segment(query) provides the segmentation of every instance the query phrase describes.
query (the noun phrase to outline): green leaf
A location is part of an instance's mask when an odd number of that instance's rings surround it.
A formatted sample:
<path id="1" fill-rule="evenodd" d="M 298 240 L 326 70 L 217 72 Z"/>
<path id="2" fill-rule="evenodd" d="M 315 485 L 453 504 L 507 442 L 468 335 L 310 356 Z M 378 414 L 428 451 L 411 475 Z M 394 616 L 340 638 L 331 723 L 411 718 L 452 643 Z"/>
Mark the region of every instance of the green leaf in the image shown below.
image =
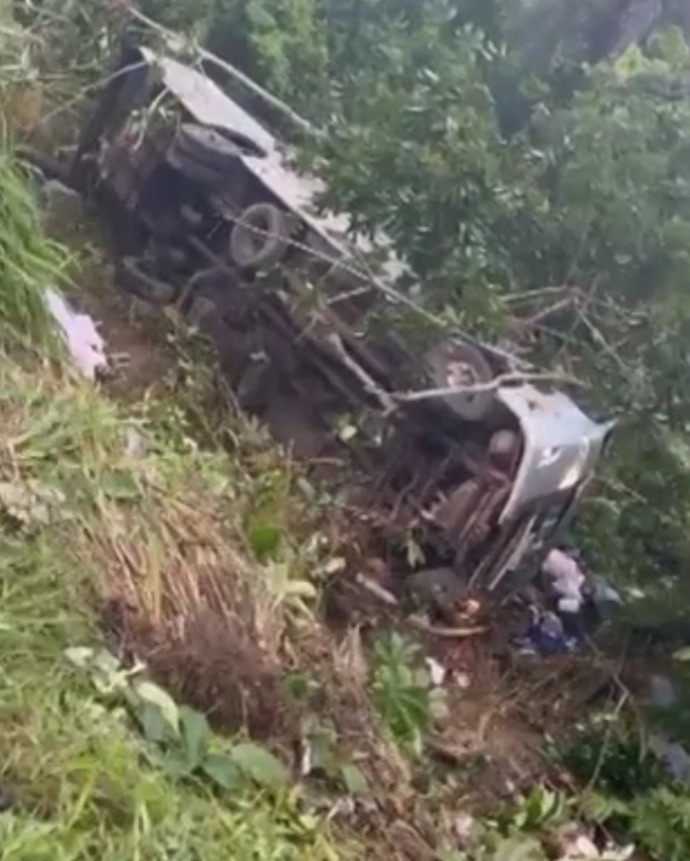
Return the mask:
<path id="1" fill-rule="evenodd" d="M 687 64 L 690 52 L 687 42 L 682 30 L 676 26 L 672 26 L 662 31 L 655 33 L 652 45 L 654 52 L 664 60 L 670 63 L 672 68 L 677 69 L 683 69 Z"/>
<path id="2" fill-rule="evenodd" d="M 524 807 L 525 818 L 524 827 L 533 827 L 541 821 L 544 812 L 544 808 L 548 803 L 545 790 L 540 786 L 535 786 L 529 794 L 525 802 Z"/>
<path id="3" fill-rule="evenodd" d="M 195 769 L 201 765 L 206 753 L 211 734 L 210 727 L 204 714 L 183 705 L 179 710 L 179 721 L 181 741 L 186 755 L 191 768 Z"/>
<path id="4" fill-rule="evenodd" d="M 172 740 L 176 738 L 176 734 L 165 717 L 161 709 L 157 704 L 149 702 L 142 702 L 137 710 L 136 715 L 141 727 L 142 734 L 147 741 L 158 744 Z"/>
<path id="5" fill-rule="evenodd" d="M 252 743 L 246 743 L 235 746 L 231 752 L 232 760 L 248 777 L 261 786 L 272 788 L 276 788 L 286 785 L 290 779 L 287 770 L 279 760 L 264 748 Z"/>
<path id="6" fill-rule="evenodd" d="M 149 681 L 139 681 L 133 687 L 135 694 L 142 704 L 148 703 L 159 708 L 162 717 L 175 735 L 179 735 L 179 713 L 177 705 L 170 695 L 160 687 Z"/>
<path id="7" fill-rule="evenodd" d="M 336 736 L 335 731 L 327 727 L 316 727 L 309 733 L 306 743 L 309 747 L 311 766 L 311 771 L 320 770 L 330 776 L 335 776 L 336 772 Z"/>
<path id="8" fill-rule="evenodd" d="M 681 662 L 690 662 L 690 647 L 686 647 L 674 653 L 674 659 Z"/>
<path id="9" fill-rule="evenodd" d="M 138 499 L 142 494 L 135 480 L 129 472 L 119 471 L 106 474 L 101 480 L 101 487 L 106 497 L 113 500 L 120 501 L 125 501 Z"/>
<path id="10" fill-rule="evenodd" d="M 520 837 L 516 837 L 501 841 L 496 850 L 493 861 L 541 861 L 544 857 L 540 843 L 535 839 Z"/>
<path id="11" fill-rule="evenodd" d="M 92 664 L 97 671 L 106 675 L 114 675 L 121 672 L 121 665 L 119 659 L 107 650 L 103 649 L 94 654 Z"/>
<path id="12" fill-rule="evenodd" d="M 267 524 L 259 524 L 250 528 L 248 532 L 248 540 L 253 552 L 260 561 L 265 561 L 276 556 L 282 542 L 283 535 L 282 530 L 273 525 Z"/>
<path id="13" fill-rule="evenodd" d="M 156 748 L 148 754 L 150 762 L 164 772 L 167 777 L 174 779 L 182 779 L 191 777 L 193 773 L 183 751 L 176 746 L 168 750 L 164 750 L 160 748 Z"/>
<path id="14" fill-rule="evenodd" d="M 125 695 L 128 689 L 128 681 L 127 672 L 121 668 L 119 660 L 107 650 L 101 650 L 95 653 L 89 667 L 92 683 L 99 693 L 106 696 Z"/>
<path id="15" fill-rule="evenodd" d="M 341 772 L 342 779 L 347 791 L 351 795 L 365 795 L 369 793 L 369 787 L 367 781 L 362 772 L 357 766 L 350 764 L 342 765 Z"/>
<path id="16" fill-rule="evenodd" d="M 291 696 L 298 700 L 305 700 L 309 694 L 312 684 L 308 676 L 296 672 L 287 674 L 284 679 L 284 686 Z"/>
<path id="17" fill-rule="evenodd" d="M 202 772 L 212 781 L 221 788 L 227 790 L 235 790 L 241 787 L 243 783 L 243 776 L 241 770 L 227 753 L 209 753 L 203 759 L 200 766 Z"/>

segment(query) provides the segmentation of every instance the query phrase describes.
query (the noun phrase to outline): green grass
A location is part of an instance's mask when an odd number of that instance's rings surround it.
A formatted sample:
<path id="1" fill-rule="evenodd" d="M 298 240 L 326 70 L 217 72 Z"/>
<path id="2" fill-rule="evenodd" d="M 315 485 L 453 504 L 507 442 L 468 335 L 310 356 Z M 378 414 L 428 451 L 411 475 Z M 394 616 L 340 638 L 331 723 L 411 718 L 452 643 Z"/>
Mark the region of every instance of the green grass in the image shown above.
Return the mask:
<path id="1" fill-rule="evenodd" d="M 214 798 L 205 787 L 174 783 L 142 764 L 141 742 L 122 715 L 101 706 L 86 680 L 68 665 L 62 654 L 67 647 L 93 641 L 95 631 L 88 598 L 105 579 L 100 539 L 111 532 L 117 508 L 125 508 L 150 526 L 159 506 L 175 512 L 191 474 L 197 487 L 203 485 L 205 469 L 211 466 L 212 456 L 189 455 L 187 462 L 161 445 L 126 473 L 126 420 L 85 385 L 60 379 L 37 367 L 22 368 L 6 355 L 0 367 L 0 459 L 2 514 L 0 522 L 0 726 L 0 782 L 17 793 L 16 809 L 0 817 L 0 859 L 207 859 L 318 859 L 331 857 L 325 830 L 301 818 L 296 804 L 250 793 L 238 798 Z M 102 520 L 105 511 L 112 517 L 110 523 Z"/>
<path id="2" fill-rule="evenodd" d="M 145 763 L 141 740 L 124 712 L 100 701 L 87 677 L 67 663 L 63 652 L 70 646 L 98 642 L 97 607 L 106 595 L 118 590 L 137 601 L 152 621 L 165 611 L 179 620 L 194 612 L 196 578 L 202 564 L 227 572 L 230 586 L 253 565 L 243 554 L 239 513 L 233 514 L 241 476 L 231 474 L 228 458 L 170 444 L 153 429 L 106 400 L 93 388 L 63 371 L 42 306 L 39 290 L 60 276 L 67 255 L 42 238 L 25 184 L 9 158 L 0 154 L 0 323 L 5 333 L 0 360 L 0 784 L 15 794 L 15 805 L 0 816 L 0 860 L 9 861 L 100 859 L 104 861 L 249 859 L 317 861 L 338 857 L 326 825 L 302 812 L 297 789 L 273 795 L 251 789 L 219 796 L 202 783 L 174 781 Z M 268 601 L 264 622 L 276 626 Z M 144 449 L 131 451 L 133 432 Z M 51 362 L 42 360 L 48 343 Z"/>
<path id="3" fill-rule="evenodd" d="M 56 287 L 63 283 L 70 258 L 68 252 L 60 246 L 45 239 L 38 227 L 38 215 L 35 201 L 28 188 L 27 179 L 8 153 L 6 142 L 0 139 L 0 285 L 0 323 L 12 328 L 15 341 L 23 335 L 30 336 L 33 344 L 45 349 L 54 342 L 47 312 L 40 293 L 48 286 Z"/>

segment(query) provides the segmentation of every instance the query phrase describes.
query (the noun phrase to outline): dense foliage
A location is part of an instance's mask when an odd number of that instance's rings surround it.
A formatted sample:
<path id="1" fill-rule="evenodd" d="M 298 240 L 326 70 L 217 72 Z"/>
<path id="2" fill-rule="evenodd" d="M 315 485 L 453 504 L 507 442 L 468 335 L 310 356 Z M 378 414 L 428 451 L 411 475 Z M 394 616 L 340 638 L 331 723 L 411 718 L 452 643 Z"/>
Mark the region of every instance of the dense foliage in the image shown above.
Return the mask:
<path id="1" fill-rule="evenodd" d="M 208 45 L 254 76 L 328 133 L 307 146 L 309 159 L 329 180 L 329 197 L 352 215 L 353 230 L 384 229 L 418 278 L 422 300 L 454 322 L 510 341 L 543 365 L 576 375 L 603 411 L 622 418 L 610 465 L 587 512 L 585 536 L 601 569 L 650 588 L 671 607 L 683 607 L 677 596 L 689 593 L 690 452 L 684 439 L 690 412 L 686 396 L 690 375 L 686 346 L 690 315 L 685 285 L 690 282 L 690 99 L 687 94 L 690 54 L 682 29 L 652 26 L 685 21 L 677 4 L 666 4 L 654 20 L 619 4 L 567 4 L 549 0 L 505 4 L 467 0 L 218 0 L 205 6 Z M 166 24 L 187 28 L 191 5 L 181 2 L 166 7 Z M 156 15 L 156 0 L 144 0 L 142 9 Z M 540 51 L 529 48 L 541 31 Z"/>

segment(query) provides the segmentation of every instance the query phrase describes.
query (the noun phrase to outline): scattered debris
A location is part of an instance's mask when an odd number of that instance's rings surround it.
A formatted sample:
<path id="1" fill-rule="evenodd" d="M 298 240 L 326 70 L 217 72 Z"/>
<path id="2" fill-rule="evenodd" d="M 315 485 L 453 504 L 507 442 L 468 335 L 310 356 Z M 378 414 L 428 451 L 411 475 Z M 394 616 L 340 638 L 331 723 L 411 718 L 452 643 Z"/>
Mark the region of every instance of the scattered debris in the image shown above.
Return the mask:
<path id="1" fill-rule="evenodd" d="M 471 678 L 469 674 L 465 672 L 458 672 L 454 674 L 454 679 L 456 686 L 462 690 L 466 690 L 470 687 L 471 683 Z"/>
<path id="2" fill-rule="evenodd" d="M 392 606 L 397 606 L 398 602 L 393 594 L 378 583 L 363 574 L 359 574 L 356 578 L 357 583 L 383 603 Z"/>
<path id="3" fill-rule="evenodd" d="M 622 846 L 607 845 L 604 849 L 600 857 L 601 861 L 628 861 L 633 858 L 635 851 L 635 847 L 632 843 L 628 845 Z"/>
<path id="4" fill-rule="evenodd" d="M 600 849 L 589 835 L 585 834 L 577 824 L 571 824 L 564 827 L 558 835 L 559 853 L 557 861 L 596 861 L 628 861 L 633 855 L 636 848 L 632 845 L 621 847 L 610 845 Z"/>
<path id="5" fill-rule="evenodd" d="M 599 850 L 592 840 L 587 835 L 578 832 L 577 827 L 569 826 L 559 835 L 559 841 L 561 845 L 561 855 L 558 861 L 587 861 L 587 859 L 600 859 L 601 857 Z"/>
<path id="6" fill-rule="evenodd" d="M 455 817 L 453 824 L 454 835 L 461 850 L 465 851 L 470 849 L 476 845 L 480 834 L 480 827 L 475 818 L 468 813 L 462 813 Z"/>
<path id="7" fill-rule="evenodd" d="M 549 553 L 541 569 L 541 590 L 535 584 L 524 596 L 529 602 L 530 617 L 525 634 L 516 640 L 521 653 L 548 656 L 569 654 L 581 648 L 591 634 L 607 620 L 612 605 L 619 606 L 623 603 L 620 594 L 602 578 L 591 576 L 585 572 L 577 554 L 555 547 Z"/>
<path id="8" fill-rule="evenodd" d="M 670 775 L 676 780 L 690 786 L 690 756 L 682 743 L 670 741 L 663 733 L 652 733 L 648 739 L 650 749 L 666 767 Z"/>
<path id="9" fill-rule="evenodd" d="M 518 639 L 517 643 L 520 654 L 529 655 L 552 656 L 570 654 L 577 646 L 577 642 L 572 638 L 567 637 L 563 623 L 557 614 L 549 611 L 541 613 L 533 606 L 531 610 L 532 618 L 524 636 Z"/>
<path id="10" fill-rule="evenodd" d="M 429 673 L 432 684 L 437 687 L 441 686 L 446 679 L 447 671 L 445 667 L 433 658 L 427 657 L 425 660 Z"/>
<path id="11" fill-rule="evenodd" d="M 50 288 L 45 293 L 45 301 L 49 312 L 61 330 L 74 366 L 89 379 L 94 380 L 108 369 L 104 342 L 100 335 L 92 318 L 86 314 L 75 312 L 63 296 L 56 289 Z"/>
<path id="12" fill-rule="evenodd" d="M 63 494 L 56 488 L 41 484 L 35 480 L 29 480 L 24 482 L 16 481 L 0 481 L 0 510 L 16 525 L 25 529 L 38 527 L 46 525 L 59 519 L 64 508 L 66 500 Z"/>
<path id="13" fill-rule="evenodd" d="M 636 848 L 632 845 L 623 846 L 607 845 L 601 849 L 589 835 L 583 832 L 580 825 L 571 823 L 561 829 L 557 836 L 557 840 L 559 853 L 556 861 L 609 861 L 628 861 L 633 855 Z"/>
<path id="14" fill-rule="evenodd" d="M 550 580 L 551 589 L 557 598 L 559 606 L 563 606 L 566 612 L 578 612 L 585 600 L 583 589 L 586 583 L 586 578 L 576 560 L 569 554 L 558 548 L 553 548 L 549 553 L 542 567 L 543 572 Z"/>

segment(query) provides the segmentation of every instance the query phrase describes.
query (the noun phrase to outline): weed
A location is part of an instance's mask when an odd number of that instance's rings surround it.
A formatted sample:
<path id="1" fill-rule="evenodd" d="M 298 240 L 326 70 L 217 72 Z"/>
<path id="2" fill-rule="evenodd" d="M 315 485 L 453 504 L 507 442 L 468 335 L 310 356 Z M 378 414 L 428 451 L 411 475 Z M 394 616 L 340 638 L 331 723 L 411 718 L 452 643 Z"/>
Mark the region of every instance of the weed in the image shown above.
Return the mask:
<path id="1" fill-rule="evenodd" d="M 252 743 L 243 743 L 223 747 L 215 740 L 205 715 L 186 706 L 178 706 L 166 691 L 150 681 L 136 678 L 143 669 L 143 665 L 127 670 L 108 652 L 72 647 L 65 652 L 73 664 L 86 670 L 99 693 L 125 705 L 135 720 L 145 741 L 149 743 L 146 753 L 148 761 L 159 768 L 169 777 L 176 779 L 188 779 L 196 776 L 208 779 L 220 789 L 238 790 L 250 779 L 263 788 L 279 788 L 288 782 L 288 773 L 281 763 L 268 751 Z"/>
<path id="2" fill-rule="evenodd" d="M 569 806 L 565 797 L 562 793 L 551 791 L 540 785 L 536 785 L 528 794 L 517 799 L 513 806 L 508 811 L 504 818 L 504 824 L 510 831 L 527 832 L 535 832 L 552 825 L 563 823 Z"/>
<path id="3" fill-rule="evenodd" d="M 384 723 L 397 742 L 417 754 L 421 754 L 423 733 L 429 725 L 437 709 L 443 705 L 442 690 L 432 688 L 428 673 L 418 664 L 419 649 L 395 633 L 380 639 L 375 646 L 374 655 L 375 666 L 373 675 L 372 692 L 374 702 Z"/>

